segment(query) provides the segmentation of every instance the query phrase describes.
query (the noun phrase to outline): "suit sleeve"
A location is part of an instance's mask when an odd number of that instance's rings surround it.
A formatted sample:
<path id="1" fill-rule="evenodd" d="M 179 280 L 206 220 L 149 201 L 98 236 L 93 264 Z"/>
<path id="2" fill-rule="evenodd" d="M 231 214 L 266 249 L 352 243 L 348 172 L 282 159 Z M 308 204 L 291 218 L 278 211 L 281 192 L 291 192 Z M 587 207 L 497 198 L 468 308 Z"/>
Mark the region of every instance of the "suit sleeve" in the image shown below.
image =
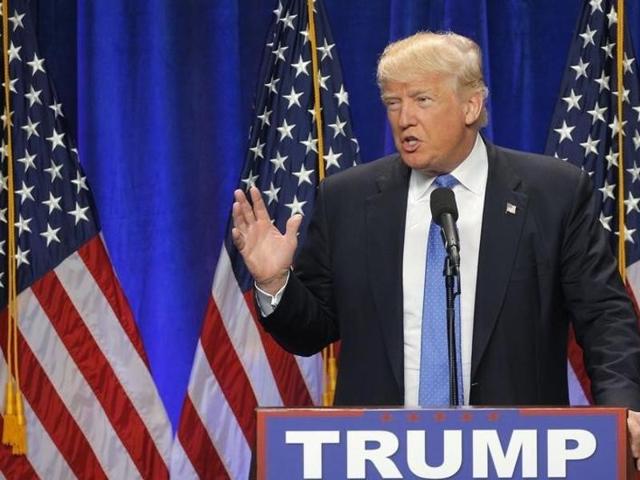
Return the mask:
<path id="1" fill-rule="evenodd" d="M 282 347 L 294 354 L 306 356 L 315 354 L 331 343 L 339 339 L 339 329 L 337 324 L 333 291 L 330 240 L 330 232 L 325 192 L 327 183 L 323 182 L 320 186 L 312 216 L 307 233 L 307 238 L 296 259 L 293 272 L 276 309 L 269 315 L 261 319 L 263 325 Z"/>
<path id="2" fill-rule="evenodd" d="M 585 364 L 592 384 L 592 393 L 596 404 L 628 407 L 640 411 L 640 336 L 638 332 L 638 322 L 634 309 L 619 275 L 616 261 L 611 252 L 606 232 L 597 219 L 595 195 L 587 175 L 582 172 L 574 197 L 573 208 L 566 221 L 565 235 L 562 245 L 562 285 L 568 311 L 572 319 L 578 343 L 583 348 Z"/>

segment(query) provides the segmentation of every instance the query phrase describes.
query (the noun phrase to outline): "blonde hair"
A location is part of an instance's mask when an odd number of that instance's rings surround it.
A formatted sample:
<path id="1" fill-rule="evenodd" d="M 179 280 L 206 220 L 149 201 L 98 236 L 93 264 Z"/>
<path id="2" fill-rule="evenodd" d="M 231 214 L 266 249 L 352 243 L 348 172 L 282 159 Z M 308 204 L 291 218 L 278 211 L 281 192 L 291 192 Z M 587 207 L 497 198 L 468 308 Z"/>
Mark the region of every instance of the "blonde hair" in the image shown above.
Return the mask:
<path id="1" fill-rule="evenodd" d="M 488 95 L 488 89 L 484 82 L 482 71 L 482 56 L 480 48 L 475 42 L 468 38 L 451 32 L 419 32 L 413 35 L 389 44 L 385 49 L 379 59 L 377 71 L 377 81 L 381 91 L 385 82 L 392 81 L 405 82 L 419 78 L 423 75 L 436 73 L 454 77 L 455 82 L 454 87 L 458 93 L 474 92 L 481 92 L 485 100 Z M 485 126 L 488 120 L 488 112 L 484 104 L 482 111 L 474 125 L 479 128 Z"/>

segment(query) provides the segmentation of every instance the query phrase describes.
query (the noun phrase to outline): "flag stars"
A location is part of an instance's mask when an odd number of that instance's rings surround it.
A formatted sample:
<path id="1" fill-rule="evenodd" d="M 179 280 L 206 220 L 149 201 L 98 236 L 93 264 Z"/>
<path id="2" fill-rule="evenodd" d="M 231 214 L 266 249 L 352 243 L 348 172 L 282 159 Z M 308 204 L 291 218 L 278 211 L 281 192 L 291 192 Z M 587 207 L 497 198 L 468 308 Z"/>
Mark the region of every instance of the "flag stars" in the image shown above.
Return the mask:
<path id="1" fill-rule="evenodd" d="M 581 57 L 577 65 L 572 65 L 571 68 L 576 71 L 576 76 L 575 80 L 577 80 L 583 76 L 587 79 L 587 75 L 586 71 L 590 64 L 589 62 L 584 63 Z"/>
<path id="2" fill-rule="evenodd" d="M 38 58 L 37 54 L 34 51 L 34 56 L 32 61 L 26 63 L 32 68 L 32 76 L 33 76 L 39 71 L 45 74 L 45 70 L 43 65 L 45 60 L 44 58 Z"/>
<path id="3" fill-rule="evenodd" d="M 573 139 L 571 133 L 575 128 L 575 126 L 568 126 L 564 120 L 560 128 L 554 129 L 554 131 L 561 135 L 558 143 L 560 144 L 566 139 L 570 139 L 568 140 L 573 141 Z"/>
<path id="4" fill-rule="evenodd" d="M 585 156 L 586 156 L 590 153 L 598 154 L 597 148 L 597 146 L 600 141 L 600 139 L 592 139 L 590 134 L 588 137 L 586 141 L 580 144 L 585 150 Z"/>
<path id="5" fill-rule="evenodd" d="M 35 187 L 35 186 L 28 187 L 23 180 L 21 189 L 14 192 L 19 195 L 20 195 L 21 199 L 20 198 L 20 203 L 22 204 L 28 199 L 34 202 L 34 198 L 31 192 Z"/>
<path id="6" fill-rule="evenodd" d="M 596 101 L 596 103 L 593 110 L 590 110 L 586 112 L 592 116 L 592 124 L 594 124 L 598 120 L 605 122 L 605 118 L 603 114 L 607 112 L 607 107 L 600 107 Z"/>
<path id="7" fill-rule="evenodd" d="M 3 240 L 1 241 L 0 242 L 0 255 L 4 256 L 5 255 L 6 255 L 4 248 L 6 242 L 7 241 Z"/>
<path id="8" fill-rule="evenodd" d="M 575 108 L 580 111 L 580 100 L 582 97 L 582 95 L 576 95 L 573 89 L 571 89 L 570 95 L 566 97 L 564 97 L 561 99 L 567 103 L 567 112 L 571 111 L 574 107 Z"/>
<path id="9" fill-rule="evenodd" d="M 270 117 L 272 113 L 272 111 L 267 109 L 267 107 L 265 107 L 263 112 L 262 114 L 257 116 L 257 117 L 261 122 L 261 126 L 264 127 L 265 125 L 270 126 Z"/>
<path id="10" fill-rule="evenodd" d="M 636 231 L 636 229 L 630 229 L 626 227 L 626 225 L 625 224 L 624 233 L 625 241 L 635 245 L 635 241 L 633 239 L 633 235 Z M 616 236 L 619 236 L 619 232 L 614 232 Z"/>
<path id="11" fill-rule="evenodd" d="M 272 92 L 277 94 L 278 92 L 277 87 L 277 83 L 281 80 L 278 78 L 276 78 L 272 76 L 269 82 L 265 84 L 265 88 L 266 87 Z M 266 111 L 266 106 L 265 109 Z"/>
<path id="12" fill-rule="evenodd" d="M 19 28 L 24 28 L 24 26 L 22 20 L 25 16 L 25 14 L 18 14 L 17 10 L 14 10 L 14 12 L 13 16 L 8 19 L 11 23 L 13 28 L 12 29 L 13 33 L 14 32 Z"/>
<path id="13" fill-rule="evenodd" d="M 47 230 L 39 234 L 46 239 L 47 248 L 49 246 L 51 242 L 55 242 L 60 243 L 60 239 L 58 237 L 57 233 L 60 229 L 60 227 L 53 229 L 50 224 L 47 224 Z"/>
<path id="14" fill-rule="evenodd" d="M 249 150 L 253 153 L 255 158 L 264 158 L 263 151 L 265 144 L 266 143 L 260 143 L 260 139 L 256 139 L 256 144 L 255 146 L 250 148 Z"/>
<path id="15" fill-rule="evenodd" d="M 626 52 L 624 54 L 623 67 L 624 65 L 624 73 L 633 73 L 633 70 L 632 65 L 635 60 L 635 58 L 628 58 Z"/>
<path id="16" fill-rule="evenodd" d="M 267 196 L 267 204 L 271 206 L 271 203 L 275 201 L 277 204 L 278 200 L 278 194 L 281 189 L 282 188 L 276 188 L 273 183 L 274 182 L 270 182 L 270 188 L 262 192 Z"/>
<path id="17" fill-rule="evenodd" d="M 297 172 L 292 172 L 292 174 L 298 178 L 298 186 L 300 186 L 304 183 L 308 183 L 308 184 L 312 185 L 311 176 L 314 172 L 314 169 L 307 170 L 304 165 L 305 164 L 302 164 L 299 171 Z"/>
<path id="18" fill-rule="evenodd" d="M 16 90 L 15 86 L 19 79 L 17 78 L 13 79 L 10 79 L 9 86 L 10 91 L 17 94 L 17 90 Z M 3 89 L 5 87 L 5 83 L 3 80 L 2 85 Z"/>
<path id="19" fill-rule="evenodd" d="M 31 217 L 26 219 L 22 217 L 22 214 L 19 214 L 19 218 L 17 222 L 16 221 L 14 225 L 18 228 L 18 236 L 21 236 L 25 231 L 30 233 L 32 232 L 28 224 L 32 221 Z"/>
<path id="20" fill-rule="evenodd" d="M 298 78 L 299 74 L 303 74 L 307 76 L 309 76 L 309 74 L 307 70 L 307 65 L 312 62 L 308 61 L 304 61 L 302 55 L 301 56 L 300 54 L 298 63 L 292 64 L 292 67 L 296 69 L 295 78 Z"/>
<path id="21" fill-rule="evenodd" d="M 589 44 L 595 45 L 593 38 L 594 36 L 597 32 L 597 30 L 591 30 L 590 26 L 588 24 L 586 29 L 587 30 L 583 33 L 579 35 L 583 40 L 583 47 L 581 48 L 584 48 Z"/>
<path id="22" fill-rule="evenodd" d="M 605 73 L 604 68 L 599 78 L 596 78 L 594 81 L 599 84 L 599 92 L 601 92 L 605 89 L 610 90 L 609 82 L 610 80 L 610 76 L 606 76 Z"/>
<path id="23" fill-rule="evenodd" d="M 632 211 L 640 212 L 640 208 L 638 205 L 640 202 L 640 197 L 637 198 L 633 196 L 631 192 L 628 192 L 628 199 L 623 201 L 626 207 L 626 214 L 628 214 Z"/>
<path id="24" fill-rule="evenodd" d="M 640 179 L 640 169 L 634 162 L 633 167 L 625 170 L 632 175 L 632 179 L 631 182 L 634 183 Z"/>
<path id="25" fill-rule="evenodd" d="M 54 116 L 57 120 L 58 117 L 64 117 L 62 110 L 62 103 L 57 103 L 54 99 L 54 103 L 48 107 L 54 112 Z"/>
<path id="26" fill-rule="evenodd" d="M 608 39 L 606 45 L 602 46 L 601 48 L 605 53 L 606 57 L 613 59 L 613 50 L 615 46 L 615 42 L 609 42 Z"/>
<path id="27" fill-rule="evenodd" d="M 32 135 L 36 135 L 38 137 L 40 136 L 38 132 L 37 131 L 37 126 L 41 123 L 39 122 L 32 122 L 31 118 L 27 116 L 27 124 L 22 126 L 21 129 L 22 129 L 26 132 L 27 136 L 27 140 L 29 140 L 30 139 Z"/>
<path id="28" fill-rule="evenodd" d="M 614 191 L 616 186 L 615 182 L 614 184 L 609 184 L 607 179 L 606 178 L 603 187 L 598 189 L 602 194 L 603 196 L 603 201 L 607 199 L 608 198 L 614 199 L 615 201 Z"/>
<path id="29" fill-rule="evenodd" d="M 304 145 L 306 147 L 305 154 L 308 154 L 311 150 L 318 154 L 317 144 L 318 140 L 313 138 L 311 132 L 309 132 L 307 139 L 308 140 L 302 140 L 300 143 Z"/>
<path id="30" fill-rule="evenodd" d="M 328 86 L 327 88 L 326 82 L 330 77 L 330 75 L 323 76 L 321 71 L 319 71 L 318 74 L 318 80 L 320 87 L 326 91 L 328 91 Z"/>
<path id="31" fill-rule="evenodd" d="M 637 130 L 636 130 L 633 138 L 634 148 L 635 152 L 636 151 L 640 148 L 640 132 Z"/>
<path id="32" fill-rule="evenodd" d="M 63 178 L 61 173 L 60 173 L 63 166 L 63 164 L 55 164 L 52 160 L 51 167 L 44 169 L 45 171 L 51 175 L 51 182 L 55 181 L 57 179 L 62 179 Z"/>
<path id="33" fill-rule="evenodd" d="M 607 168 L 608 170 L 614 167 L 614 166 L 617 167 L 618 165 L 618 161 L 619 153 L 614 153 L 614 152 L 610 150 L 608 154 L 607 154 L 605 158 L 607 162 Z"/>
<path id="34" fill-rule="evenodd" d="M 349 105 L 348 96 L 348 92 L 344 89 L 344 85 L 340 85 L 340 90 L 336 93 L 333 95 L 337 98 L 338 102 L 338 106 L 341 106 L 343 103 Z"/>
<path id="35" fill-rule="evenodd" d="M 635 106 L 637 107 L 632 107 L 632 109 L 636 111 L 638 115 L 637 121 L 640 122 L 640 106 Z"/>
<path id="36" fill-rule="evenodd" d="M 602 2 L 602 0 L 590 0 L 589 3 L 591 7 L 591 11 L 592 15 L 595 11 L 598 11 L 603 12 L 601 4 Z"/>
<path id="37" fill-rule="evenodd" d="M 611 228 L 610 223 L 612 219 L 612 216 L 605 216 L 603 212 L 601 212 L 599 218 L 599 220 L 603 227 L 607 230 L 611 232 Z"/>
<path id="38" fill-rule="evenodd" d="M 287 28 L 294 29 L 293 20 L 298 16 L 296 15 L 292 15 L 288 14 L 287 16 L 281 18 L 280 20 L 284 25 L 285 31 L 286 29 Z"/>
<path id="39" fill-rule="evenodd" d="M 623 102 L 628 103 L 629 103 L 629 96 L 630 90 L 623 87 Z M 612 95 L 618 96 L 618 91 L 612 91 Z"/>
<path id="40" fill-rule="evenodd" d="M 23 158 L 19 158 L 18 157 L 17 162 L 23 163 L 25 172 L 26 172 L 31 168 L 36 169 L 35 164 L 35 162 L 36 154 L 31 155 L 26 149 Z"/>
<path id="41" fill-rule="evenodd" d="M 272 51 L 272 52 L 276 57 L 278 59 L 285 61 L 285 59 L 284 52 L 290 47 L 286 46 L 279 45 L 277 49 Z"/>
<path id="42" fill-rule="evenodd" d="M 81 175 L 81 174 L 80 170 L 76 171 L 76 178 L 70 181 L 75 185 L 76 185 L 77 191 L 77 193 L 79 193 L 83 190 L 89 190 L 86 184 L 86 176 Z"/>
<path id="43" fill-rule="evenodd" d="M 246 191 L 249 191 L 252 186 L 253 188 L 256 184 L 257 179 L 258 181 L 259 176 L 258 174 L 254 175 L 252 169 L 251 169 L 245 178 L 241 179 L 241 182 L 245 184 Z"/>
<path id="44" fill-rule="evenodd" d="M 7 126 L 7 120 L 6 109 L 5 111 L 0 117 L 1 121 L 2 119 L 3 128 L 6 128 Z M 9 125 L 13 127 L 13 123 L 12 118 L 14 113 L 12 110 L 9 115 Z"/>
<path id="45" fill-rule="evenodd" d="M 299 99 L 303 94 L 303 92 L 296 92 L 294 87 L 292 85 L 290 93 L 287 95 L 283 95 L 283 98 L 287 99 L 288 103 L 288 107 L 286 108 L 290 109 L 293 105 L 298 105 L 296 106 L 301 107 L 301 105 Z"/>
<path id="46" fill-rule="evenodd" d="M 297 195 L 294 195 L 293 201 L 290 203 L 285 204 L 285 206 L 291 210 L 291 215 L 289 216 L 292 216 L 296 214 L 304 215 L 303 208 L 307 201 L 300 201 L 297 199 Z"/>
<path id="47" fill-rule="evenodd" d="M 16 47 L 12 41 L 9 48 L 8 52 L 9 56 L 9 63 L 10 63 L 15 59 L 22 61 L 22 60 L 19 53 L 22 47 L 18 46 Z"/>
<path id="48" fill-rule="evenodd" d="M 336 118 L 336 122 L 332 124 L 328 124 L 330 125 L 328 126 L 334 130 L 334 134 L 333 138 L 335 138 L 339 135 L 346 136 L 345 131 L 344 133 L 344 128 L 347 122 L 346 121 L 342 122 L 338 116 Z"/>
<path id="49" fill-rule="evenodd" d="M 276 157 L 269 160 L 274 166 L 274 173 L 277 173 L 280 169 L 286 172 L 286 168 L 283 163 L 287 160 L 288 156 L 281 156 L 279 152 L 276 152 Z"/>
<path id="50" fill-rule="evenodd" d="M 21 246 L 17 246 L 17 251 L 15 255 L 15 258 L 17 262 L 17 267 L 19 267 L 24 264 L 29 265 L 30 263 L 28 259 L 28 255 L 30 251 L 29 249 L 28 249 L 24 251 L 19 247 Z"/>
<path id="51" fill-rule="evenodd" d="M 612 6 L 608 14 L 606 15 L 608 20 L 608 27 L 610 28 L 613 24 L 617 23 L 617 14 L 615 8 Z"/>
<path id="52" fill-rule="evenodd" d="M 333 166 L 339 169 L 340 167 L 339 163 L 338 162 L 339 159 L 342 155 L 342 153 L 334 153 L 331 147 L 330 147 L 327 155 L 323 155 L 323 157 L 326 163 L 326 167 L 324 168 L 328 169 Z"/>
<path id="53" fill-rule="evenodd" d="M 321 60 L 322 62 L 327 56 L 331 59 L 333 59 L 333 57 L 331 51 L 335 46 L 335 44 L 328 44 L 326 38 L 324 38 L 324 42 L 322 46 L 317 47 L 317 50 L 322 53 Z"/>
<path id="54" fill-rule="evenodd" d="M 619 122 L 618 118 L 617 120 L 617 115 L 614 115 L 614 118 L 612 123 L 608 124 L 608 127 L 612 129 L 611 137 L 614 138 L 620 131 L 624 137 L 626 135 L 624 128 L 627 123 L 627 121 Z"/>
<path id="55" fill-rule="evenodd" d="M 308 43 L 309 39 L 309 28 L 307 24 L 307 27 L 299 32 L 300 34 L 303 38 L 303 45 L 305 45 Z"/>
<path id="56" fill-rule="evenodd" d="M 280 136 L 280 141 L 282 141 L 286 138 L 290 138 L 293 139 L 292 132 L 292 130 L 297 126 L 294 124 L 289 125 L 287 122 L 286 117 L 283 121 L 283 124 L 279 127 L 277 127 L 277 131 L 279 132 Z"/>
<path id="57" fill-rule="evenodd" d="M 29 99 L 29 107 L 31 107 L 35 104 L 42 104 L 40 97 L 41 92 L 42 94 L 42 90 L 37 90 L 37 92 L 31 84 L 29 93 L 24 94 L 25 98 Z"/>
<path id="58" fill-rule="evenodd" d="M 86 221 L 88 222 L 88 218 L 86 214 L 86 211 L 90 208 L 88 207 L 80 207 L 79 203 L 75 201 L 75 207 L 73 210 L 66 212 L 70 215 L 73 216 L 75 221 L 75 225 L 79 225 L 78 224 L 81 220 Z"/>
<path id="59" fill-rule="evenodd" d="M 47 206 L 48 208 L 48 213 L 50 214 L 57 210 L 63 211 L 60 205 L 60 203 L 62 196 L 55 197 L 51 191 L 49 193 L 49 199 L 41 202 L 43 204 Z"/>

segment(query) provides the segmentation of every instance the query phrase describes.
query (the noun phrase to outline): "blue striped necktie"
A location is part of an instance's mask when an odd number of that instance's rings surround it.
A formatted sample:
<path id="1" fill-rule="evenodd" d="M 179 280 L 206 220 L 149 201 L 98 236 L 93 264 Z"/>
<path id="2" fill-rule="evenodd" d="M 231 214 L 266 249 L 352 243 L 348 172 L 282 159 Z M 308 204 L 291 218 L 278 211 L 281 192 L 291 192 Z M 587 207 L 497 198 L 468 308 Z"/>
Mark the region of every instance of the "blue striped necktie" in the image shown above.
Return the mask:
<path id="1" fill-rule="evenodd" d="M 424 289 L 422 322 L 419 397 L 419 405 L 425 407 L 443 407 L 450 406 L 448 348 L 447 333 L 445 280 L 443 274 L 446 251 L 441 237 L 440 228 L 433 220 L 429 228 Z M 456 295 L 455 304 L 456 315 L 455 322 L 456 353 L 458 392 L 459 405 L 464 403 L 462 380 L 460 341 L 460 298 Z M 450 188 L 459 183 L 454 176 L 448 174 L 435 178 L 434 186 Z"/>

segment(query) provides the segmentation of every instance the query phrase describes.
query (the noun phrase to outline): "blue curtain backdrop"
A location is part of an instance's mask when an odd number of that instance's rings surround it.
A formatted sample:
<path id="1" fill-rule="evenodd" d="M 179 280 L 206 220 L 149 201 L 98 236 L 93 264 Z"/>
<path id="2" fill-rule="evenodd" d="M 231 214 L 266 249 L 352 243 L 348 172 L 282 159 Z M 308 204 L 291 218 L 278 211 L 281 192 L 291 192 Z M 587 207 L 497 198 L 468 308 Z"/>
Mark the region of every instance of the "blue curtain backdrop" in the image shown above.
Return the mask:
<path id="1" fill-rule="evenodd" d="M 78 140 L 81 157 L 96 199 L 106 243 L 143 335 L 153 373 L 174 426 L 177 422 L 232 198 L 245 155 L 247 135 L 261 52 L 276 0 L 108 0 L 33 0 L 32 6 L 38 18 L 39 42 L 63 105 L 69 128 Z M 485 70 L 490 89 L 489 104 L 491 119 L 486 135 L 501 145 L 538 152 L 543 150 L 581 0 L 324 0 L 337 44 L 350 101 L 354 130 L 361 144 L 362 159 L 366 162 L 393 150 L 374 78 L 376 59 L 389 41 L 423 29 L 450 29 L 474 38 L 484 49 Z M 636 52 L 640 51 L 640 8 L 637 1 L 627 1 L 627 22 L 631 27 Z"/>

